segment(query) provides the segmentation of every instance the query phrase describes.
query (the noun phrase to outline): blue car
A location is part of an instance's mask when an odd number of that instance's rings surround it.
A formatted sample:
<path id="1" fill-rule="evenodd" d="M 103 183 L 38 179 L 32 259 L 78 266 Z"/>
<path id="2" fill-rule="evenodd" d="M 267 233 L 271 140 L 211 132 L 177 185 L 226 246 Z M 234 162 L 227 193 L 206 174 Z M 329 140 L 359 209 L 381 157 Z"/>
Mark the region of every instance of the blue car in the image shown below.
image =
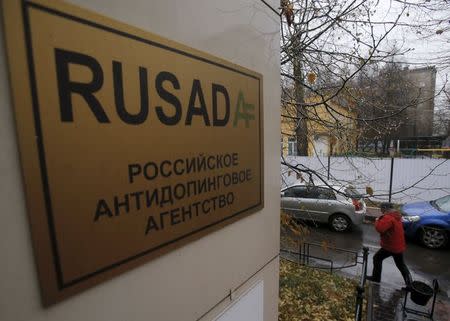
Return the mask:
<path id="1" fill-rule="evenodd" d="M 416 238 L 425 246 L 432 249 L 437 249 L 446 247 L 448 244 L 450 236 L 450 194 L 436 200 L 406 204 L 402 206 L 401 211 L 403 218 L 403 224 L 406 237 L 411 238 Z"/>

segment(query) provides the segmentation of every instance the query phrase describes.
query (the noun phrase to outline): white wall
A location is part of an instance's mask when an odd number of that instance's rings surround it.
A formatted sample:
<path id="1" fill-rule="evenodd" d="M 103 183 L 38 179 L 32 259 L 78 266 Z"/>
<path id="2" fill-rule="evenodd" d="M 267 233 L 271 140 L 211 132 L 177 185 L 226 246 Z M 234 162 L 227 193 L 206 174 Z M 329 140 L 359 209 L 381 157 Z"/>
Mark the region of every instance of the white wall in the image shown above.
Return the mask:
<path id="1" fill-rule="evenodd" d="M 264 287 L 264 283 L 265 282 L 261 281 L 256 284 L 239 298 L 236 303 L 232 305 L 223 312 L 215 321 L 257 321 L 262 320 L 263 316 L 263 305 L 261 304 L 263 301 Z"/>
<path id="2" fill-rule="evenodd" d="M 410 159 L 394 158 L 394 164 L 393 173 L 392 201 L 402 203 L 425 200 L 432 200 L 450 194 L 450 160 L 440 159 Z M 375 195 L 374 200 L 388 200 L 391 163 L 391 158 L 374 158 L 348 157 L 332 157 L 330 163 L 330 178 L 346 182 L 353 185 L 358 188 L 361 192 L 365 192 L 366 185 L 372 187 Z M 317 171 L 323 177 L 327 178 L 327 165 L 328 161 L 327 157 L 302 157 L 289 157 L 285 160 L 290 164 L 294 165 L 301 164 L 309 168 Z M 282 186 L 293 184 L 296 180 L 296 175 L 285 167 L 282 167 Z"/>
<path id="3" fill-rule="evenodd" d="M 3 30 L 0 30 L 0 200 L 2 211 L 2 221 L 0 225 L 0 273 L 1 277 L 0 298 L 0 321 L 39 320 L 57 321 L 84 320 L 132 321 L 137 320 L 173 321 L 182 320 L 212 320 L 232 302 L 228 296 L 231 290 L 235 291 L 232 297 L 238 297 L 257 281 L 264 280 L 263 313 L 265 321 L 277 321 L 278 289 L 279 214 L 279 103 L 280 99 L 279 82 L 279 18 L 258 0 L 193 0 L 189 1 L 175 0 L 156 1 L 140 0 L 71 0 L 71 2 L 132 25 L 207 52 L 261 73 L 264 78 L 264 116 L 265 208 L 261 211 L 142 266 L 46 309 L 41 308 L 38 283 L 26 212 L 15 131 L 13 111 L 10 97 L 4 46 Z M 268 0 L 275 9 L 279 6 L 279 1 Z"/>

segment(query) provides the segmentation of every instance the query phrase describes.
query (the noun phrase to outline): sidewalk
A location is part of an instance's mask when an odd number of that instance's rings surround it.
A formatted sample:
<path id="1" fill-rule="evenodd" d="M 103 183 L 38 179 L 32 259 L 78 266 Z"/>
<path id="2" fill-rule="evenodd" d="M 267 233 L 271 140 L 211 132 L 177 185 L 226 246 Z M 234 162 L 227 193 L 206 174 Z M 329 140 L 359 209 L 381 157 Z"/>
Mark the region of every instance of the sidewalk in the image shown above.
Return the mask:
<path id="1" fill-rule="evenodd" d="M 418 321 L 429 320 L 431 319 L 410 313 L 404 314 L 402 308 L 405 292 L 388 284 L 384 283 L 376 284 L 368 281 L 369 288 L 368 295 L 367 321 Z M 446 297 L 442 296 L 438 294 L 436 301 L 433 319 L 435 321 L 446 321 L 450 320 L 450 300 Z M 410 296 L 408 294 L 407 307 L 409 308 L 426 312 L 431 311 L 432 300 L 424 307 L 415 304 L 410 300 Z"/>

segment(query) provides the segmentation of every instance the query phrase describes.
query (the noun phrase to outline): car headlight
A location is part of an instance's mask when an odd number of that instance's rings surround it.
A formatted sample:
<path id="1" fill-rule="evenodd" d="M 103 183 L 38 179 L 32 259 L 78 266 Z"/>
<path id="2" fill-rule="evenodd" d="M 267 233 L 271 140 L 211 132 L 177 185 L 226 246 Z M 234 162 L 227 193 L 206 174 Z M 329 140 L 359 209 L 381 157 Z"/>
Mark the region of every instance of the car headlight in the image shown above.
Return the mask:
<path id="1" fill-rule="evenodd" d="M 410 222 L 416 222 L 420 220 L 420 216 L 416 216 L 418 215 L 414 216 L 403 216 L 403 221 Z"/>

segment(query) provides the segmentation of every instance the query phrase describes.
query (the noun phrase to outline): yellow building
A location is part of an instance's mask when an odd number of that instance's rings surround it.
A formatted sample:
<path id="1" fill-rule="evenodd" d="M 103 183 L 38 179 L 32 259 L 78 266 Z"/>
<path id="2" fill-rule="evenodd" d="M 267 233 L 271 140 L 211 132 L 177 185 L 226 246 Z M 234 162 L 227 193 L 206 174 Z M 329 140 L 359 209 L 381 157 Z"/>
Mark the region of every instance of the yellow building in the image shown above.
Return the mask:
<path id="1" fill-rule="evenodd" d="M 296 134 L 297 120 L 297 113 L 295 105 L 290 104 L 286 104 L 282 107 L 281 114 L 281 154 L 284 156 L 288 156 L 297 155 L 297 138 Z"/>
<path id="2" fill-rule="evenodd" d="M 307 133 L 308 149 L 308 156 L 324 156 L 348 153 L 355 149 L 358 132 L 356 119 L 357 115 L 354 102 L 350 99 L 338 97 L 327 100 L 325 104 L 320 104 L 323 98 L 316 96 L 306 98 L 306 103 L 310 105 L 318 104 L 315 106 L 308 107 Z M 296 132 L 298 120 L 295 105 L 287 105 L 282 107 L 281 131 L 282 129 L 282 155 L 287 156 L 297 155 L 297 143 Z"/>

